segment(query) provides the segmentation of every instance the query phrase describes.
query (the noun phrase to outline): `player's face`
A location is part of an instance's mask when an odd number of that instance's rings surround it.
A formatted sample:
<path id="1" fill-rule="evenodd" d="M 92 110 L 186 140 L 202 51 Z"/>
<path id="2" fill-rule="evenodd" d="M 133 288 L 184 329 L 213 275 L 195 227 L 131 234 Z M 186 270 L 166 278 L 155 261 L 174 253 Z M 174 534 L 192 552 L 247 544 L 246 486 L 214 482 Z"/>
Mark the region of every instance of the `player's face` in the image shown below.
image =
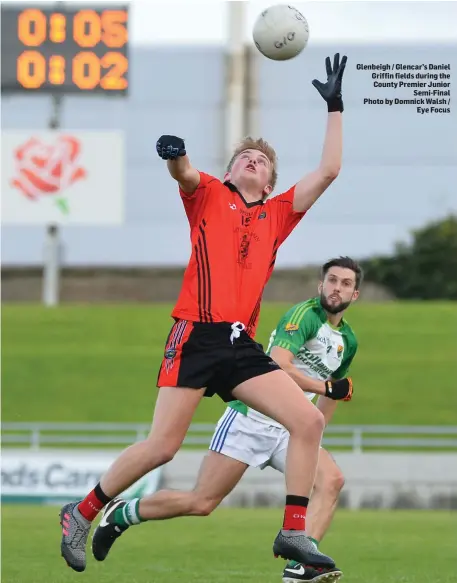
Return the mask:
<path id="1" fill-rule="evenodd" d="M 357 299 L 359 295 L 359 291 L 355 288 L 356 284 L 356 274 L 351 269 L 334 266 L 329 269 L 325 277 L 323 282 L 320 283 L 319 288 L 321 303 L 325 310 L 333 314 L 339 313 L 345 310 L 351 303 Z"/>
<path id="2" fill-rule="evenodd" d="M 246 188 L 250 190 L 257 189 L 262 196 L 270 194 L 272 190 L 270 183 L 272 170 L 271 163 L 265 154 L 257 150 L 248 149 L 238 155 L 233 164 L 230 173 L 226 174 L 226 179 L 230 180 L 237 188 L 241 189 Z"/>

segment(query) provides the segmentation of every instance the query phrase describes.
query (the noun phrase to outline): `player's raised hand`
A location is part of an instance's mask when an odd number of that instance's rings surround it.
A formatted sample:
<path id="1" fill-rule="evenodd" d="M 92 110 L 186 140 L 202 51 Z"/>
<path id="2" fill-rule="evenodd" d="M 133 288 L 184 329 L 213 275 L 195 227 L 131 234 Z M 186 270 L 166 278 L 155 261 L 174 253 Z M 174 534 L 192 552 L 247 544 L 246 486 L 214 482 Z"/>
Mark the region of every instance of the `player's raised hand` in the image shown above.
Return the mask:
<path id="1" fill-rule="evenodd" d="M 333 68 L 331 64 L 330 57 L 326 57 L 326 62 L 327 82 L 323 83 L 315 79 L 312 82 L 313 86 L 318 90 L 320 94 L 327 103 L 329 112 L 343 112 L 342 89 L 342 80 L 347 60 L 347 56 L 343 56 L 340 63 L 340 56 L 338 52 L 334 57 Z"/>
<path id="2" fill-rule="evenodd" d="M 352 378 L 344 378 L 338 380 L 325 382 L 326 392 L 325 396 L 333 400 L 338 400 L 349 401 L 352 399 L 353 389 Z"/>
<path id="3" fill-rule="evenodd" d="M 183 139 L 176 136 L 168 135 L 162 135 L 159 139 L 156 144 L 156 149 L 159 156 L 160 157 L 165 160 L 174 160 L 178 158 L 178 156 L 186 156 L 185 144 Z"/>

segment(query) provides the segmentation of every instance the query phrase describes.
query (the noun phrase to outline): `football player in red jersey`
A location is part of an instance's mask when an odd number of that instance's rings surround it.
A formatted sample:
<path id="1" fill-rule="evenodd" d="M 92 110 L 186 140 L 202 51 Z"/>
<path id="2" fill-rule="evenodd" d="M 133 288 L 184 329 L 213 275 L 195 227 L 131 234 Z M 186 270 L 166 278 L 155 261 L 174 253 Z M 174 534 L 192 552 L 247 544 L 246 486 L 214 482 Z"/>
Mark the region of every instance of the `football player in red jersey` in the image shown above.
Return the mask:
<path id="1" fill-rule="evenodd" d="M 274 542 L 273 551 L 275 555 L 317 568 L 332 569 L 335 565 L 333 560 L 317 550 L 305 533 L 306 512 L 315 477 L 324 422 L 323 414 L 307 400 L 299 387 L 263 350 L 254 340 L 263 291 L 273 269 L 278 248 L 309 209 L 339 174 L 342 156 L 342 118 L 343 106 L 341 88 L 346 59 L 336 54 L 333 64 L 326 58 L 327 80 L 325 84 L 314 79 L 313 84 L 327 103 L 329 115 L 320 166 L 282 194 L 269 198 L 277 178 L 276 154 L 265 141 L 248 139 L 238 148 L 228 166 L 223 182 L 194 168 L 188 158 L 183 140 L 175 136 L 164 135 L 157 141 L 157 152 L 167 163 L 170 174 L 177 181 L 191 230 L 192 252 L 178 300 L 172 315 L 175 321 L 167 340 L 158 380 L 159 391 L 151 431 L 147 439 L 131 446 L 122 453 L 84 500 L 65 505 L 61 511 L 62 534 L 61 551 L 67 563 L 75 570 L 82 571 L 86 567 L 85 547 L 91 523 L 102 508 L 106 506 L 102 519 L 94 534 L 92 548 L 96 560 L 104 560 L 114 542 L 128 527 L 144 521 L 170 518 L 181 515 L 180 492 L 163 490 L 149 496 L 128 502 L 115 497 L 150 471 L 170 461 L 180 448 L 200 400 L 217 394 L 225 401 L 238 400 L 282 424 L 290 433 L 285 475 L 287 491 L 283 525 Z M 347 398 L 351 396 L 328 394 L 330 398 Z"/>

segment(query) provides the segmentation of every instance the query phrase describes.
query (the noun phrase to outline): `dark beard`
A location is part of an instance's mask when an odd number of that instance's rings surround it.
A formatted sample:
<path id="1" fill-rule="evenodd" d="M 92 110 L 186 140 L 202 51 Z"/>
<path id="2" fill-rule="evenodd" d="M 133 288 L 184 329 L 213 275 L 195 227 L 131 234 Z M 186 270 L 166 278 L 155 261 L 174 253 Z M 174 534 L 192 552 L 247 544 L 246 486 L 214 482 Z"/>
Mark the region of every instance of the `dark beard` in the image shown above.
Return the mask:
<path id="1" fill-rule="evenodd" d="M 322 292 L 320 296 L 320 298 L 321 304 L 324 309 L 325 310 L 331 314 L 337 314 L 347 309 L 351 303 L 351 301 L 345 302 L 343 302 L 338 305 L 333 306 L 328 303 L 326 298 Z"/>

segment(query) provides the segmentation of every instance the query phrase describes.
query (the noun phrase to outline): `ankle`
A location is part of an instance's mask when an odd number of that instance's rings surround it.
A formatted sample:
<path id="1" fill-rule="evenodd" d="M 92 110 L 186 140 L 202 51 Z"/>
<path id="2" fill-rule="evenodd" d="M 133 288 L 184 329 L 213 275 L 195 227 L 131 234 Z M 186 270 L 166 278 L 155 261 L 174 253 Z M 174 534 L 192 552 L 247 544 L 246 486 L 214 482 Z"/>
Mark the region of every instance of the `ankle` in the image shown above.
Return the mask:
<path id="1" fill-rule="evenodd" d="M 309 501 L 309 498 L 301 496 L 287 495 L 283 523 L 283 530 L 305 531 L 305 525 L 306 513 Z"/>
<path id="2" fill-rule="evenodd" d="M 114 523 L 119 526 L 123 528 L 127 528 L 131 526 L 139 524 L 145 521 L 141 516 L 139 510 L 140 500 L 141 499 L 137 498 L 130 501 L 118 508 L 114 512 Z"/>
<path id="3" fill-rule="evenodd" d="M 102 489 L 99 482 L 92 491 L 78 504 L 77 508 L 82 517 L 91 522 L 93 521 L 106 504 L 107 504 L 113 499 L 105 494 Z"/>

